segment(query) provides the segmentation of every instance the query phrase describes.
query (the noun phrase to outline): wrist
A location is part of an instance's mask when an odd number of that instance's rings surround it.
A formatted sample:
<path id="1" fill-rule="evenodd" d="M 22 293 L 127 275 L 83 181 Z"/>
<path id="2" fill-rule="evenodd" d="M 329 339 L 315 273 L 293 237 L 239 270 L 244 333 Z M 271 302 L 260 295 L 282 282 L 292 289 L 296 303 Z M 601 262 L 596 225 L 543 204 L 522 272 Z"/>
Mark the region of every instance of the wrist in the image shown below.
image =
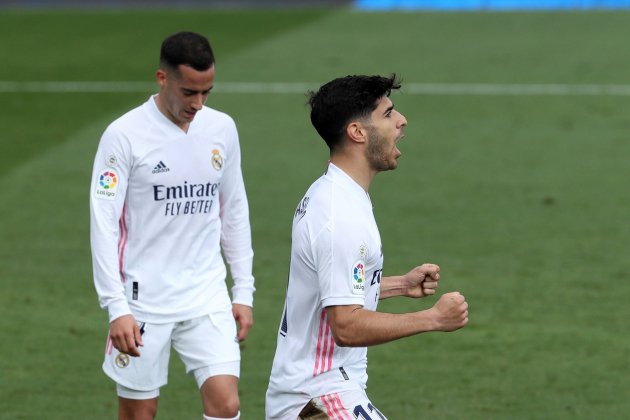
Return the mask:
<path id="1" fill-rule="evenodd" d="M 109 321 L 110 323 L 119 318 L 126 315 L 131 315 L 132 313 L 129 307 L 128 302 L 124 299 L 118 299 L 110 302 L 107 308 L 108 312 Z"/>
<path id="2" fill-rule="evenodd" d="M 440 330 L 439 311 L 434 307 L 432 307 L 422 312 L 426 313 L 426 319 L 428 327 L 428 331 L 438 331 Z"/>
<path id="3" fill-rule="evenodd" d="M 246 306 L 253 307 L 253 301 L 254 287 L 244 287 L 234 286 L 232 289 L 232 304 L 238 304 Z"/>
<path id="4" fill-rule="evenodd" d="M 406 275 L 402 275 L 400 276 L 396 276 L 392 285 L 395 290 L 396 290 L 397 294 L 397 295 L 402 296 L 408 297 L 409 285 Z"/>

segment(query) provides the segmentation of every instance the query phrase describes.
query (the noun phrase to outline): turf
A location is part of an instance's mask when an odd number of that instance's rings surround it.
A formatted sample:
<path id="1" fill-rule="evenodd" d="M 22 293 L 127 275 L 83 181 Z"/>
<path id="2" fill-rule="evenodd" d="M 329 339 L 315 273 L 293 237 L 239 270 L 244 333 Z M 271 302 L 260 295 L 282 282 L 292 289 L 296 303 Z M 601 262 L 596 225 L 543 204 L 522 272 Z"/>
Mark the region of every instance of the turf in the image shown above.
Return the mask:
<path id="1" fill-rule="evenodd" d="M 630 340 L 627 328 L 630 261 L 627 181 L 630 177 L 627 109 L 630 98 L 623 96 L 413 95 L 403 90 L 392 98 L 409 123 L 398 170 L 377 176 L 371 192 L 383 240 L 386 274 L 400 273 L 421 262 L 432 261 L 442 265 L 442 291 L 461 290 L 471 305 L 471 324 L 453 334 L 427 334 L 370 349 L 368 394 L 389 419 L 528 419 L 623 418 L 630 410 L 630 379 L 624 369 L 630 354 Z M 400 73 L 407 82 L 446 83 L 523 83 L 630 84 L 626 50 L 630 13 L 363 13 L 341 10 L 290 11 L 27 12 L 3 11 L 0 15 L 0 81 L 152 81 L 159 41 L 167 34 L 184 27 L 210 35 L 218 57 L 217 82 L 321 82 L 348 73 Z M 107 419 L 116 417 L 114 386 L 100 371 L 107 327 L 106 315 L 98 307 L 91 277 L 87 196 L 92 162 L 100 134 L 109 121 L 147 98 L 147 93 L 0 93 L 0 233 L 0 419 Z M 309 124 L 304 94 L 217 93 L 208 103 L 231 114 L 237 120 L 242 142 L 244 171 L 251 207 L 257 286 L 254 329 L 243 347 L 241 394 L 243 418 L 263 419 L 266 388 L 284 296 L 289 254 L 291 216 L 299 198 L 326 165 L 327 151 Z M 184 375 L 182 363 L 173 357 L 169 385 L 162 390 L 158 419 L 198 419 L 202 413 L 192 379 Z M 397 312 L 427 308 L 435 299 L 423 301 L 392 299 L 383 302 L 380 309 Z"/>

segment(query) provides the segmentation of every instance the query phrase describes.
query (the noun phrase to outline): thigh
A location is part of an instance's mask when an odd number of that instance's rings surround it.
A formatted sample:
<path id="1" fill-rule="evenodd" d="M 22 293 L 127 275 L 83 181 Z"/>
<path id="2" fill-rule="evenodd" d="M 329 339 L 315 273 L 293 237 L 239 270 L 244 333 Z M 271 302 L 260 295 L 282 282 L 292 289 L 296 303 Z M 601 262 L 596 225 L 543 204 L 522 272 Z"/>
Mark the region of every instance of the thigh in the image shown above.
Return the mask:
<path id="1" fill-rule="evenodd" d="M 215 313 L 188 321 L 177 323 L 173 335 L 173 347 L 178 353 L 185 366 L 188 373 L 193 375 L 200 390 L 205 414 L 215 417 L 233 418 L 238 412 L 240 407 L 238 392 L 238 380 L 240 373 L 240 351 L 236 334 L 236 325 L 231 311 L 227 313 Z"/>
<path id="2" fill-rule="evenodd" d="M 173 338 L 172 345 L 179 355 L 185 366 L 187 373 L 191 373 L 199 369 L 208 368 L 209 376 L 228 374 L 239 376 L 240 350 L 236 333 L 236 324 L 231 311 L 224 313 L 215 313 L 184 322 L 177 323 L 173 332 Z M 236 370 L 232 369 L 224 370 L 222 366 L 236 366 Z M 197 385 L 201 387 L 203 381 Z"/>
<path id="3" fill-rule="evenodd" d="M 300 418 L 299 415 L 305 408 L 310 399 L 309 395 L 304 393 L 282 391 L 277 389 L 270 383 L 265 396 L 265 418 L 268 420 L 280 420 Z"/>
<path id="4" fill-rule="evenodd" d="M 106 374 L 118 384 L 131 390 L 144 392 L 157 390 L 167 383 L 171 336 L 173 324 L 150 324 L 139 322 L 141 329 L 144 346 L 140 348 L 140 356 L 135 358 L 119 352 L 108 341 L 103 368 Z"/>

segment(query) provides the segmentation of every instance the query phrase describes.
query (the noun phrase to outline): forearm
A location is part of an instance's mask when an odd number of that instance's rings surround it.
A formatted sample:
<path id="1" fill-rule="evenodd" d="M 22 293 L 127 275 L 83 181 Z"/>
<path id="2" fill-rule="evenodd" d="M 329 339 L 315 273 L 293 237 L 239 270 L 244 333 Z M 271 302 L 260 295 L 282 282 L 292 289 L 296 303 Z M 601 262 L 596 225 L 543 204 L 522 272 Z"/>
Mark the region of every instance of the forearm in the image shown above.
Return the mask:
<path id="1" fill-rule="evenodd" d="M 400 314 L 394 314 L 370 311 L 357 306 L 352 308 L 344 307 L 335 307 L 327 308 L 327 313 L 337 345 L 349 347 L 360 347 L 381 344 L 417 334 L 436 330 L 438 328 L 433 309 L 410 313 Z M 339 310 L 344 311 L 343 315 Z"/>
<path id="2" fill-rule="evenodd" d="M 380 299 L 385 299 L 390 297 L 401 296 L 415 298 L 419 298 L 434 294 L 438 284 L 440 267 L 434 264 L 427 263 L 414 268 L 404 275 L 383 277 L 380 283 Z"/>
<path id="3" fill-rule="evenodd" d="M 251 228 L 249 220 L 249 207 L 242 176 L 240 169 L 240 155 L 238 151 L 238 138 L 235 136 L 236 154 L 236 160 L 226 169 L 221 190 L 221 208 L 220 215 L 222 227 L 221 240 L 222 251 L 229 266 L 234 285 L 232 289 L 233 303 L 249 306 L 253 306 L 254 280 L 252 271 L 253 261 L 253 254 L 251 238 Z"/>
<path id="4" fill-rule="evenodd" d="M 253 272 L 253 253 L 251 241 L 251 230 L 248 218 L 247 208 L 242 206 L 238 206 L 227 210 L 222 222 L 223 227 L 221 244 L 223 253 L 229 266 L 234 285 L 232 289 L 233 303 L 237 303 L 249 306 L 253 306 L 253 294 L 255 290 Z"/>
<path id="5" fill-rule="evenodd" d="M 230 262 L 230 269 L 234 284 L 232 288 L 232 299 L 233 303 L 245 305 L 251 307 L 253 306 L 253 295 L 255 290 L 254 283 L 254 278 L 252 273 L 253 257 L 253 253 L 240 260 Z"/>
<path id="6" fill-rule="evenodd" d="M 381 279 L 379 298 L 381 300 L 386 299 L 392 297 L 400 296 L 404 296 L 406 292 L 406 285 L 404 280 L 404 276 L 388 276 Z"/>
<path id="7" fill-rule="evenodd" d="M 131 313 L 125 294 L 124 286 L 120 278 L 119 266 L 111 261 L 118 262 L 118 256 L 116 250 L 116 238 L 110 245 L 111 240 L 103 235 L 99 236 L 92 234 L 92 252 L 94 283 L 98 297 L 100 306 L 108 311 L 110 322 L 120 317 Z"/>
<path id="8" fill-rule="evenodd" d="M 94 283 L 100 306 L 108 311 L 110 321 L 131 313 L 126 299 L 124 286 L 121 280 L 120 256 L 118 251 L 120 235 L 117 220 L 120 216 L 115 209 L 105 207 L 99 202 L 93 203 L 97 200 L 93 198 L 91 207 L 90 238 L 92 256 Z"/>

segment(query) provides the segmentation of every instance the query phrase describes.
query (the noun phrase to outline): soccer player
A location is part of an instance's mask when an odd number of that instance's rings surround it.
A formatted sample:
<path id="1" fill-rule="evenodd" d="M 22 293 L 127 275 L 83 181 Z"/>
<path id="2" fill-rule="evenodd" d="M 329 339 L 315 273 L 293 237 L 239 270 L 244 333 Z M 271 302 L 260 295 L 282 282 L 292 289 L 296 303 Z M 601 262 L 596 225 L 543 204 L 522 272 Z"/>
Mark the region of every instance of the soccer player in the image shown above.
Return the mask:
<path id="1" fill-rule="evenodd" d="M 90 201 L 91 217 L 91 240 L 95 286 L 101 307 L 108 311 L 110 324 L 103 370 L 117 385 L 119 419 L 153 419 L 156 414 L 160 386 L 166 385 L 170 348 L 174 348 L 199 386 L 205 419 L 239 419 L 238 382 L 240 367 L 239 340 L 245 340 L 253 323 L 252 311 L 254 286 L 252 271 L 253 256 L 247 197 L 242 176 L 239 140 L 234 121 L 227 115 L 204 105 L 214 85 L 215 61 L 211 46 L 205 37 L 193 32 L 179 32 L 166 38 L 161 45 L 159 68 L 156 73 L 159 92 L 109 125 L 102 136 L 94 162 Z M 231 300 L 228 292 L 222 252 L 229 266 L 234 283 Z"/>
<path id="2" fill-rule="evenodd" d="M 330 160 L 326 173 L 313 183 L 297 207 L 293 218 L 290 270 L 287 293 L 266 400 L 266 419 L 386 419 L 369 400 L 365 391 L 367 379 L 367 347 L 430 331 L 454 331 L 468 323 L 468 304 L 459 292 L 443 294 L 431 309 L 403 314 L 376 312 L 378 300 L 396 296 L 418 298 L 434 294 L 438 284 L 440 267 L 433 264 L 423 264 L 400 276 L 383 276 L 383 257 L 381 239 L 374 217 L 368 189 L 375 175 L 382 171 L 395 169 L 401 153 L 396 144 L 403 138 L 407 119 L 395 109 L 389 95 L 401 87 L 394 74 L 390 77 L 372 76 L 349 76 L 333 80 L 310 94 L 311 122 L 330 149 Z"/>

